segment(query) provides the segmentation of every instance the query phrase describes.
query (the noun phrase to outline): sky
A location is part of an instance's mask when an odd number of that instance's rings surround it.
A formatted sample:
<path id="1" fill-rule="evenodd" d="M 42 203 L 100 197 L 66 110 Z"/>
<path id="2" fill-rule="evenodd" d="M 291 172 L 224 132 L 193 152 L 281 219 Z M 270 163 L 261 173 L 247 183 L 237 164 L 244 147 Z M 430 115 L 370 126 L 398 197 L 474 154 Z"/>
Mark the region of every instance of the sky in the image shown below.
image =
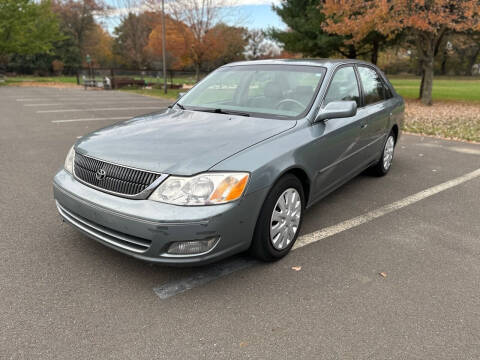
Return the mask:
<path id="1" fill-rule="evenodd" d="M 252 29 L 266 29 L 270 27 L 275 27 L 285 29 L 285 25 L 280 18 L 272 9 L 272 4 L 279 4 L 281 0 L 234 0 L 233 4 L 235 4 L 233 13 L 238 15 L 238 17 L 228 19 L 227 23 L 231 25 L 242 26 Z M 118 25 L 119 18 L 115 16 L 111 16 L 106 22 L 108 30 L 112 33 L 116 25 Z M 106 0 L 107 4 L 115 7 L 115 0 Z M 166 0 L 167 3 L 170 0 Z"/>
<path id="2" fill-rule="evenodd" d="M 246 18 L 244 26 L 251 28 L 264 29 L 270 27 L 285 28 L 285 25 L 280 18 L 272 9 L 271 4 L 262 4 L 260 5 L 244 5 L 238 6 L 238 9 L 244 14 Z"/>

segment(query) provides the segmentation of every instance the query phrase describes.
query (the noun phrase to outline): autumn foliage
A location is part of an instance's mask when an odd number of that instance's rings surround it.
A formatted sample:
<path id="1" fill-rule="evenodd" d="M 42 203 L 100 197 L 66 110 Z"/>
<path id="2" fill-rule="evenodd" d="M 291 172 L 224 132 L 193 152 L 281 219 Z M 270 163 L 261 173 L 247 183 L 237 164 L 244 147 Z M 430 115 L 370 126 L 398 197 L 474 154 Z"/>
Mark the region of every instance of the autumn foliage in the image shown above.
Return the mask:
<path id="1" fill-rule="evenodd" d="M 450 32 L 463 32 L 469 30 L 480 31 L 480 8 L 478 0 L 368 0 L 364 1 L 354 0 L 325 0 L 322 10 L 327 18 L 323 29 L 333 34 L 348 36 L 352 44 L 361 42 L 374 31 L 388 38 L 402 32 L 414 37 L 422 70 L 422 83 L 420 97 L 425 104 L 432 104 L 431 96 L 433 76 L 433 63 L 445 35 Z"/>
<path id="2" fill-rule="evenodd" d="M 169 56 L 168 57 L 169 67 L 177 69 L 191 65 L 191 59 L 189 55 L 189 47 L 191 46 L 192 38 L 190 31 L 183 23 L 178 22 L 167 16 L 165 25 L 166 31 L 166 51 Z M 159 58 L 162 56 L 162 24 L 158 22 L 156 26 L 153 29 L 148 38 L 148 43 L 146 49 L 149 53 Z"/>
<path id="3" fill-rule="evenodd" d="M 193 65 L 201 65 L 207 62 L 214 62 L 220 59 L 222 63 L 234 61 L 243 56 L 243 52 L 246 42 L 242 28 L 237 28 L 229 26 L 223 24 L 219 24 L 210 29 L 200 38 L 196 37 L 192 29 L 182 22 L 167 16 L 165 25 L 166 29 L 166 50 L 169 68 L 174 69 L 184 68 Z M 146 48 L 150 54 L 159 58 L 162 56 L 162 24 L 158 23 L 154 28 L 150 34 L 148 44 Z"/>

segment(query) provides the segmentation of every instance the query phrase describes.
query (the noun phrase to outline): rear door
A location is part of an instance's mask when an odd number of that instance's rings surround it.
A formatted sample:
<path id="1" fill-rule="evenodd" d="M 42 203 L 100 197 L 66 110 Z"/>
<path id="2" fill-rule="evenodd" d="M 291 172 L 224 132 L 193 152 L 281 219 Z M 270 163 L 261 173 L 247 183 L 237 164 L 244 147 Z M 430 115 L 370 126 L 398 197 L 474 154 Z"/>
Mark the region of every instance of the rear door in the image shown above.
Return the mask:
<path id="1" fill-rule="evenodd" d="M 359 111 L 365 119 L 364 129 L 363 129 L 361 142 L 365 159 L 368 163 L 374 160 L 380 155 L 386 134 L 394 104 L 392 100 L 392 95 L 390 90 L 379 73 L 373 67 L 366 65 L 358 65 L 357 69 L 362 89 L 363 99 L 363 107 Z"/>

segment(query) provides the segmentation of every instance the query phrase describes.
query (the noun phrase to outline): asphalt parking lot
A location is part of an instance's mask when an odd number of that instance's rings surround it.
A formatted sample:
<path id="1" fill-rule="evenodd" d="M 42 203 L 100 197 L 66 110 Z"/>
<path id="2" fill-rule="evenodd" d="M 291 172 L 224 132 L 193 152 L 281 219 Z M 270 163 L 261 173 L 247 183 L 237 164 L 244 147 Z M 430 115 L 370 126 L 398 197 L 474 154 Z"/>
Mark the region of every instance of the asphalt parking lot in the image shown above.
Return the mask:
<path id="1" fill-rule="evenodd" d="M 41 88 L 0 87 L 0 358 L 13 359 L 425 359 L 480 359 L 480 145 L 406 135 L 399 141 L 391 173 L 382 179 L 361 175 L 314 206 L 306 216 L 298 247 L 288 257 L 274 264 L 258 264 L 243 256 L 201 268 L 170 268 L 141 262 L 114 251 L 86 237 L 61 221 L 52 198 L 52 179 L 76 138 L 93 130 L 135 115 L 162 109 L 168 104 L 159 99 L 118 92 Z"/>

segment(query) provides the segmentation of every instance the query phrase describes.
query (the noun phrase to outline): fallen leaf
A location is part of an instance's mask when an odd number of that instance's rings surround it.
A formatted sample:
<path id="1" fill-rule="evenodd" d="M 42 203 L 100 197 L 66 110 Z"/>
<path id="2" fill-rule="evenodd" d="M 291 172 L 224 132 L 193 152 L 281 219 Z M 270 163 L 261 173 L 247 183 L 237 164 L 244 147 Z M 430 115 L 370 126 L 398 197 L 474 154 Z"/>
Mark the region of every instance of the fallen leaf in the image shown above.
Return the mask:
<path id="1" fill-rule="evenodd" d="M 241 347 L 245 347 L 249 344 L 246 342 L 240 342 L 239 346 Z"/>
<path id="2" fill-rule="evenodd" d="M 302 267 L 300 266 L 293 266 L 291 269 L 295 271 L 300 271 Z"/>
<path id="3" fill-rule="evenodd" d="M 380 275 L 384 278 L 388 277 L 386 276 L 388 275 L 384 272 L 380 272 L 379 275 Z"/>

